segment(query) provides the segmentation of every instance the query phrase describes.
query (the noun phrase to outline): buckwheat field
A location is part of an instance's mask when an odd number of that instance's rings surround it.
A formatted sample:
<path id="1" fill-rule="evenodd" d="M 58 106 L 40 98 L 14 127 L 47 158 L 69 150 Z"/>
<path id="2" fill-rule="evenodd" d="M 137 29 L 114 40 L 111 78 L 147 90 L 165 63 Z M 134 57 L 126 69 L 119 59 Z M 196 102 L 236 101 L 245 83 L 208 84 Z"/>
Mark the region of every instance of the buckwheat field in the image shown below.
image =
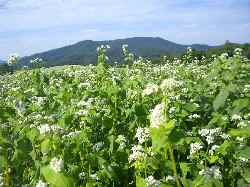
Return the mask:
<path id="1" fill-rule="evenodd" d="M 111 65 L 107 63 L 106 51 L 110 46 L 102 46 L 98 48 L 98 65 L 77 66 L 77 65 L 46 68 L 40 67 L 42 59 L 35 59 L 31 62 L 37 66 L 33 69 L 24 69 L 0 76 L 0 187 L 14 186 L 59 187 L 92 186 L 183 187 L 232 187 L 236 186 L 245 187 L 250 186 L 250 86 L 250 63 L 241 53 L 241 49 L 236 49 L 233 56 L 229 57 L 225 54 L 199 60 L 192 58 L 192 49 L 188 48 L 186 55 L 179 59 L 169 60 L 165 57 L 160 64 L 152 64 L 149 59 L 138 58 L 129 52 L 127 46 L 123 45 L 124 59 L 129 63 L 121 65 L 117 64 Z M 10 65 L 16 63 L 16 56 L 12 55 L 9 60 Z"/>

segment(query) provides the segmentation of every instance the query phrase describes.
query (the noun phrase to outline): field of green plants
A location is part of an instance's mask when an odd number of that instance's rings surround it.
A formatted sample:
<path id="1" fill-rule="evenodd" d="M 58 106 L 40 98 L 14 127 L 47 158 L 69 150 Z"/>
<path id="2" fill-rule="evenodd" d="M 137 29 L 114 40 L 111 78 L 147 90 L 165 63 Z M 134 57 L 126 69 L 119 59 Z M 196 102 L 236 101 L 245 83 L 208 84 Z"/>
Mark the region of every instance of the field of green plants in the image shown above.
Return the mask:
<path id="1" fill-rule="evenodd" d="M 198 60 L 192 56 L 192 51 L 189 47 L 186 55 L 180 59 L 169 61 L 165 57 L 161 64 L 153 64 L 148 60 L 136 57 L 128 51 L 127 46 L 123 46 L 124 56 L 127 65 L 107 65 L 105 53 L 109 46 L 101 46 L 98 50 L 98 65 L 68 66 L 45 68 L 39 67 L 40 60 L 33 60 L 38 63 L 37 68 L 20 70 L 13 73 L 0 76 L 0 187 L 13 187 L 36 187 L 112 186 L 163 187 L 250 187 L 250 61 L 241 55 L 241 49 L 236 49 L 234 55 L 230 58 L 226 53 L 209 59 L 203 58 Z"/>

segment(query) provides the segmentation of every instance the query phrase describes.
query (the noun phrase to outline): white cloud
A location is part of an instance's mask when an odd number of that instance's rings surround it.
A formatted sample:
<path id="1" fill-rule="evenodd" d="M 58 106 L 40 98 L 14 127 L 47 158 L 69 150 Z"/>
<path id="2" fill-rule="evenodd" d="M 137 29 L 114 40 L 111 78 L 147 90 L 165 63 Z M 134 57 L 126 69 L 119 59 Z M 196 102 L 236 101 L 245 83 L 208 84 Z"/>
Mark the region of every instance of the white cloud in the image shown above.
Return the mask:
<path id="1" fill-rule="evenodd" d="M 191 0 L 164 0 L 125 0 L 66 0 L 0 0 L 0 58 L 6 58 L 7 54 L 14 50 L 24 55 L 66 45 L 75 42 L 86 39 L 98 40 L 120 38 L 135 36 L 159 36 L 180 43 L 199 43 L 220 44 L 228 39 L 240 42 L 249 41 L 249 37 L 250 33 L 249 28 L 250 16 L 249 9 L 244 0 L 226 0 L 222 1 L 214 0 Z"/>

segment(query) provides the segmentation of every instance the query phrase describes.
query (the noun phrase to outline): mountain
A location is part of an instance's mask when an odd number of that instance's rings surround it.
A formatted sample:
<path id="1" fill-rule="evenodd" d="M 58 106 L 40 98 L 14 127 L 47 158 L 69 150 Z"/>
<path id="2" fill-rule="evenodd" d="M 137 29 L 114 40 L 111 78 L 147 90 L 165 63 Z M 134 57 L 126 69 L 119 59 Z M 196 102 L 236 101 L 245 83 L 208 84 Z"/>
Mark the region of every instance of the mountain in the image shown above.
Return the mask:
<path id="1" fill-rule="evenodd" d="M 70 64 L 85 64 L 96 63 L 97 55 L 96 48 L 101 45 L 110 45 L 111 49 L 107 50 L 107 54 L 112 62 L 116 61 L 121 62 L 122 58 L 122 44 L 128 44 L 129 50 L 137 56 L 149 57 L 153 58 L 158 57 L 163 54 L 180 54 L 186 51 L 186 48 L 189 46 L 197 50 L 201 50 L 205 51 L 213 47 L 211 46 L 198 44 L 188 45 L 183 45 L 179 44 L 157 37 L 134 37 L 132 38 L 121 39 L 102 41 L 97 41 L 87 40 L 79 42 L 75 44 L 56 49 L 51 50 L 25 57 L 21 59 L 21 65 L 29 65 L 29 61 L 33 58 L 37 57 L 41 58 L 46 62 L 46 66 L 52 66 Z"/>
<path id="2" fill-rule="evenodd" d="M 0 64 L 5 63 L 5 61 L 1 60 L 0 59 Z"/>

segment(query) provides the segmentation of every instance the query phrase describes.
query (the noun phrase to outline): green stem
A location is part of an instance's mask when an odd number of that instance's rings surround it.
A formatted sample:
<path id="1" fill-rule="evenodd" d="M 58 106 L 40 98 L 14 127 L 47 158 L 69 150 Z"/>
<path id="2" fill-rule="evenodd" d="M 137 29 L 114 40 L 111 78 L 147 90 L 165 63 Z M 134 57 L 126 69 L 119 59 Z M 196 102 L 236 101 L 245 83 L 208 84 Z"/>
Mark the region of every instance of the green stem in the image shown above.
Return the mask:
<path id="1" fill-rule="evenodd" d="M 176 179 L 177 187 L 181 187 L 181 184 L 178 178 L 177 169 L 175 160 L 173 150 L 171 144 L 169 144 L 168 147 L 170 155 L 170 158 L 172 162 L 172 165 L 173 169 L 172 167 L 174 174 L 174 175 Z"/>

